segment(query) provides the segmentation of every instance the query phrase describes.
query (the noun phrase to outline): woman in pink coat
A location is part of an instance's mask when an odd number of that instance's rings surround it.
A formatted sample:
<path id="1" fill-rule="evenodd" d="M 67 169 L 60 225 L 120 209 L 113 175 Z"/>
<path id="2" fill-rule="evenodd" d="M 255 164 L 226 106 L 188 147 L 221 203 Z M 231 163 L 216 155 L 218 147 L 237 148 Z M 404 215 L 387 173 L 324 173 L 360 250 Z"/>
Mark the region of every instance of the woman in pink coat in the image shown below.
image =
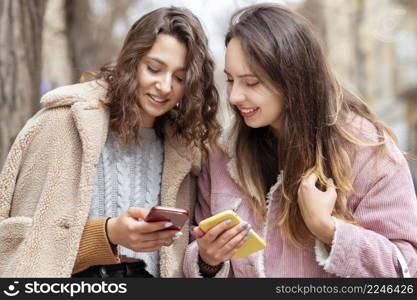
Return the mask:
<path id="1" fill-rule="evenodd" d="M 377 119 L 364 102 L 341 87 L 330 70 L 317 37 L 305 19 L 284 7 L 276 4 L 261 4 L 242 9 L 233 15 L 226 39 L 227 50 L 225 68 L 229 101 L 233 109 L 235 118 L 232 128 L 223 133 L 222 151 L 212 151 L 199 179 L 200 195 L 195 214 L 197 222 L 227 209 L 233 209 L 246 223 L 232 227 L 227 219 L 205 233 L 195 228 L 196 240 L 188 246 L 183 270 L 188 277 L 224 277 L 382 277 L 415 276 L 417 272 L 417 202 L 408 164 L 397 146 L 392 132 Z M 240 259 L 231 259 L 253 229 L 266 241 L 266 249 Z"/>

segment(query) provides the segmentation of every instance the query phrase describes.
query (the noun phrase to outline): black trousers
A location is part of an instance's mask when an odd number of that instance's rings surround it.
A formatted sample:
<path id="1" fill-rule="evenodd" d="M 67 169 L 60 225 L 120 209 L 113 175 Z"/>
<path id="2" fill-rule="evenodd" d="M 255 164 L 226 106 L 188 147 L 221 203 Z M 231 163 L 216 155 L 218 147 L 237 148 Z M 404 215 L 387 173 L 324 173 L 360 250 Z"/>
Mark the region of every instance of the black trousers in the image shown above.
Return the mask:
<path id="1" fill-rule="evenodd" d="M 145 264 L 142 260 L 138 262 L 130 263 L 124 263 L 109 265 L 101 265 L 93 266 L 85 270 L 78 273 L 72 275 L 72 277 L 79 278 L 127 278 L 131 277 L 140 278 L 154 278 L 151 274 L 147 272 L 145 268 Z"/>

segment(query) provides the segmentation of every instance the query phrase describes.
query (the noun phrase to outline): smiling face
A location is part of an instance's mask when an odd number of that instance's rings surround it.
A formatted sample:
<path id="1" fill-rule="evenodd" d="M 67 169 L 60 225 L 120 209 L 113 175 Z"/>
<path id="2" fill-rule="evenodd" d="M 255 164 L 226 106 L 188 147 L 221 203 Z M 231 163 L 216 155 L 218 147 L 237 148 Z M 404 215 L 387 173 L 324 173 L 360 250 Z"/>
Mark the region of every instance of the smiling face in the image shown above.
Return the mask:
<path id="1" fill-rule="evenodd" d="M 227 47 L 226 54 L 225 71 L 227 78 L 227 91 L 230 103 L 238 109 L 246 125 L 252 128 L 257 128 L 269 126 L 278 131 L 282 124 L 283 110 L 283 98 L 278 91 L 271 86 L 268 82 L 264 81 L 252 72 L 250 68 L 240 42 L 238 38 L 232 38 Z"/>
<path id="2" fill-rule="evenodd" d="M 173 108 L 183 97 L 186 68 L 185 64 L 187 49 L 185 45 L 172 36 L 165 34 L 159 34 L 156 39 L 152 47 L 141 60 L 138 65 L 137 77 L 139 92 L 139 101 L 142 111 L 143 127 L 153 127 L 155 118 L 164 114 Z"/>

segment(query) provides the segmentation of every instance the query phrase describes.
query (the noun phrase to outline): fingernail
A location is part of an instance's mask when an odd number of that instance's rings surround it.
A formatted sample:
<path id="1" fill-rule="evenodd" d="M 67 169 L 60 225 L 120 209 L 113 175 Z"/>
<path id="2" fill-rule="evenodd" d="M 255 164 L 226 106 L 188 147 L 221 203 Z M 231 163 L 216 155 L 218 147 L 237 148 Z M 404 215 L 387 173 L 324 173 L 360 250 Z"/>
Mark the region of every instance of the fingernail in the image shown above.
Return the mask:
<path id="1" fill-rule="evenodd" d="M 245 237 L 246 237 L 250 234 L 251 230 L 251 228 L 249 228 L 246 230 Z"/>
<path id="2" fill-rule="evenodd" d="M 230 225 L 232 222 L 232 220 L 230 219 L 228 219 L 224 221 L 225 226 L 226 225 Z"/>
<path id="3" fill-rule="evenodd" d="M 171 226 L 174 224 L 171 222 L 167 222 L 169 223 L 165 223 L 164 226 L 166 228 Z"/>
<path id="4" fill-rule="evenodd" d="M 246 229 L 248 228 L 249 224 L 248 222 L 243 222 L 245 223 L 241 223 L 240 226 Z"/>

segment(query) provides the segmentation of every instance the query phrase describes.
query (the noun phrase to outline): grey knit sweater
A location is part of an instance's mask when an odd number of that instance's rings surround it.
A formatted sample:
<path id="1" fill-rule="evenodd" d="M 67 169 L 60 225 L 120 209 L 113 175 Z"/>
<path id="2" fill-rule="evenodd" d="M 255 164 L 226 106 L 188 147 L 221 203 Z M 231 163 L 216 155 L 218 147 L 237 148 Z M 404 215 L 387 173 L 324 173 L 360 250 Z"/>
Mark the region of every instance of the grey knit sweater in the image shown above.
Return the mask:
<path id="1" fill-rule="evenodd" d="M 130 207 L 141 207 L 149 210 L 155 205 L 160 204 L 160 189 L 163 161 L 163 146 L 161 141 L 156 135 L 154 129 L 150 128 L 142 128 L 140 133 L 143 138 L 143 143 L 140 148 L 134 141 L 130 141 L 126 148 L 121 148 L 118 144 L 117 140 L 110 130 L 104 147 L 98 162 L 96 175 L 94 182 L 92 200 L 89 215 L 89 219 L 93 219 L 107 216 L 114 217 L 119 215 L 124 212 Z M 119 246 L 120 255 L 144 260 L 147 266 L 147 271 L 156 277 L 159 277 L 159 251 L 155 251 L 151 253 L 138 253 L 124 247 Z"/>

